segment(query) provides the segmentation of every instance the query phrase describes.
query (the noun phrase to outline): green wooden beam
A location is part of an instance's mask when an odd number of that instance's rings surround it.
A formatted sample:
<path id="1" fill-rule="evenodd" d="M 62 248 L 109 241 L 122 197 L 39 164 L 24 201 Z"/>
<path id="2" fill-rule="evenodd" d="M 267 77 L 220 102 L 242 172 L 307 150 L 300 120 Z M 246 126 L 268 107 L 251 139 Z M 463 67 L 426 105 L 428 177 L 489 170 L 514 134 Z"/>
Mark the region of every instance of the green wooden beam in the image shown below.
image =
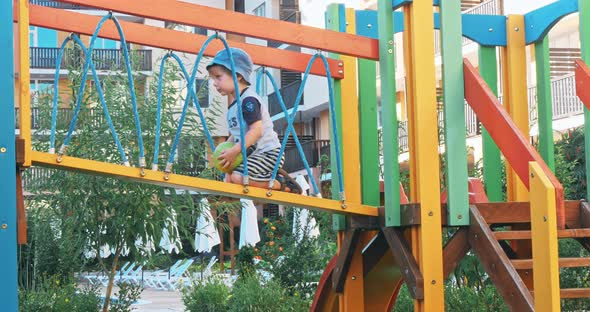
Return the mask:
<path id="1" fill-rule="evenodd" d="M 381 91 L 382 133 L 384 177 L 385 211 L 385 226 L 401 226 L 400 198 L 399 185 L 399 167 L 398 158 L 399 154 L 398 137 L 397 103 L 396 96 L 395 66 L 394 49 L 394 25 L 391 2 L 387 0 L 378 0 L 378 21 L 379 39 Z"/>
<path id="2" fill-rule="evenodd" d="M 548 35 L 543 39 L 535 44 L 536 75 L 537 81 L 537 96 L 538 118 L 539 140 L 539 151 L 549 168 L 555 172 L 554 148 L 552 124 L 552 101 L 551 86 L 550 71 L 549 44 Z"/>
<path id="3" fill-rule="evenodd" d="M 460 1 L 440 1 L 440 20 L 441 36 L 443 93 L 446 157 L 446 174 L 448 202 L 448 224 L 452 226 L 469 225 L 469 210 L 467 157 L 466 138 L 465 109 L 463 74 L 461 8 Z"/>
<path id="4" fill-rule="evenodd" d="M 499 202 L 503 200 L 502 191 L 502 181 L 501 174 L 502 168 L 501 155 L 497 146 L 485 128 L 482 127 L 483 151 L 483 172 L 485 189 L 489 200 L 493 202 Z M 498 91 L 497 56 L 496 47 L 481 46 L 479 50 L 479 67 L 480 73 L 492 91 L 497 95 Z"/>
<path id="5" fill-rule="evenodd" d="M 590 1 L 586 0 L 579 0 L 579 24 L 581 48 L 581 55 L 582 59 L 586 64 L 590 64 Z M 584 126 L 585 136 L 585 150 L 590 151 L 590 111 L 586 108 L 584 108 L 584 112 L 585 122 Z M 586 184 L 587 186 L 590 181 L 590 152 L 585 152 Z M 587 193 L 586 198 L 590 198 L 590 187 L 587 187 Z"/>
<path id="6" fill-rule="evenodd" d="M 376 76 L 376 62 L 359 58 L 358 63 L 359 102 L 360 142 L 361 174 L 361 182 L 362 202 L 367 205 L 380 206 L 379 165 L 380 167 L 378 136 L 378 129 L 376 125 L 378 124 L 377 97 L 375 78 Z"/>
<path id="7" fill-rule="evenodd" d="M 345 16 L 344 5 L 340 4 L 330 4 L 327 8 L 325 17 L 326 21 L 326 29 L 337 31 L 345 32 Z M 334 138 L 331 130 L 330 135 L 331 144 L 330 145 L 332 181 L 332 199 L 340 199 L 339 184 L 337 174 L 337 165 Z M 334 89 L 333 87 L 336 115 L 338 133 L 342 133 L 342 110 L 341 87 L 341 81 L 334 79 Z M 346 219 L 344 215 L 334 214 L 333 217 L 333 229 L 337 231 L 344 230 L 346 229 Z M 337 54 L 330 53 L 330 58 L 339 59 L 339 55 Z M 339 147 L 341 152 L 344 149 L 341 141 Z"/>

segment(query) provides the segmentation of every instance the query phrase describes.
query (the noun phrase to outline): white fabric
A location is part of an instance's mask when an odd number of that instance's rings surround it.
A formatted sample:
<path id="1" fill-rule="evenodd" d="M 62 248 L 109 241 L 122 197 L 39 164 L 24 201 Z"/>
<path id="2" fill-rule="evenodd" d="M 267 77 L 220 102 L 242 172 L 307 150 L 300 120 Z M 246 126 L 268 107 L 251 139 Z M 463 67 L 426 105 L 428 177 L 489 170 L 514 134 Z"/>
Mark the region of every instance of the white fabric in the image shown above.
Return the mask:
<path id="1" fill-rule="evenodd" d="M 182 245 L 178 231 L 176 219 L 176 215 L 174 211 L 172 211 L 172 218 L 168 218 L 166 221 L 166 226 L 163 230 L 162 235 L 159 245 L 161 248 L 169 253 L 176 252 L 174 253 L 179 253 L 182 247 Z M 171 241 L 170 237 L 170 233 L 168 229 L 169 226 L 171 226 L 174 232 L 175 236 L 175 241 Z"/>
<path id="2" fill-rule="evenodd" d="M 293 234 L 298 242 L 302 240 L 304 236 L 315 238 L 319 236 L 320 232 L 315 218 L 309 216 L 309 210 L 305 209 L 302 209 L 294 214 L 293 227 Z M 302 190 L 302 195 L 308 195 L 308 191 L 310 188 L 310 186 L 306 179 L 303 175 L 299 175 L 296 177 L 296 181 L 300 186 Z"/>
<path id="3" fill-rule="evenodd" d="M 202 207 L 202 212 L 197 221 L 195 237 L 195 248 L 197 252 L 210 252 L 212 248 L 220 243 L 220 237 L 214 223 L 213 218 L 210 211 L 210 207 L 207 199 L 204 197 L 201 201 Z"/>
<path id="4" fill-rule="evenodd" d="M 240 249 L 245 246 L 253 246 L 260 241 L 260 238 L 257 220 L 257 210 L 252 201 L 253 200 L 241 199 L 242 209 L 242 213 L 240 231 L 240 236 L 239 247 Z"/>

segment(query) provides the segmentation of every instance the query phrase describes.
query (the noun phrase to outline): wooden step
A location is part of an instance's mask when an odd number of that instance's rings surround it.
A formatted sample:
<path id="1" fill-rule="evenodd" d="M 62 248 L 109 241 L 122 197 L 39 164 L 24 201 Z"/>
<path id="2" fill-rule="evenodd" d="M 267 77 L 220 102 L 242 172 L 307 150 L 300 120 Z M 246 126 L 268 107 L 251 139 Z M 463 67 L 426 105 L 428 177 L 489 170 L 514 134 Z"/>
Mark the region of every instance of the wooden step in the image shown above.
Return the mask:
<path id="1" fill-rule="evenodd" d="M 590 267 L 590 257 L 584 257 L 580 258 L 559 258 L 559 267 L 562 268 L 585 267 Z M 512 259 L 511 262 L 516 270 L 522 270 L 533 269 L 533 259 Z"/>
<path id="2" fill-rule="evenodd" d="M 560 298 L 563 299 L 571 299 L 586 298 L 590 298 L 590 288 L 569 288 L 567 289 L 561 289 L 560 292 Z M 532 292 L 530 293 L 534 295 L 534 291 L 530 291 Z"/>
<path id="3" fill-rule="evenodd" d="M 531 239 L 531 231 L 498 231 L 493 233 L 497 240 L 524 240 Z M 565 230 L 558 230 L 557 232 L 558 238 L 579 238 L 590 237 L 590 229 L 567 229 Z"/>

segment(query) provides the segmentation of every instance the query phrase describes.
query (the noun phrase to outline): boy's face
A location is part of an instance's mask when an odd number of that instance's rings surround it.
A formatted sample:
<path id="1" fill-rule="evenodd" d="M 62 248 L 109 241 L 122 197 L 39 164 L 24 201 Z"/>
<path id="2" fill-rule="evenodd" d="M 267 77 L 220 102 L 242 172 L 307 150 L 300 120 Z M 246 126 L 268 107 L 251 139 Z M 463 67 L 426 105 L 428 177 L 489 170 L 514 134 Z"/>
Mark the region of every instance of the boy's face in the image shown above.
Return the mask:
<path id="1" fill-rule="evenodd" d="M 221 66 L 216 65 L 211 67 L 208 69 L 210 79 L 213 81 L 213 85 L 220 94 L 225 96 L 234 94 L 234 82 L 231 74 Z"/>

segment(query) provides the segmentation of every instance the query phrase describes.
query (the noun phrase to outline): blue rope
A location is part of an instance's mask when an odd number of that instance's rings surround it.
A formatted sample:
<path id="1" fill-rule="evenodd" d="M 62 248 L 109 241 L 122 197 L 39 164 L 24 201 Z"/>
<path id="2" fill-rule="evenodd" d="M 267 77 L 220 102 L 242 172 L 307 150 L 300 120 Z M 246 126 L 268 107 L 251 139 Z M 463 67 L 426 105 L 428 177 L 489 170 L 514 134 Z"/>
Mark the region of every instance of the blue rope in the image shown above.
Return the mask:
<path id="1" fill-rule="evenodd" d="M 50 140 L 50 153 L 54 153 L 56 128 L 59 84 L 58 85 L 59 77 L 59 73 L 61 65 L 61 61 L 63 57 L 63 53 L 67 44 L 72 40 L 81 48 L 85 56 L 89 53 L 82 41 L 77 36 L 73 35 L 65 39 L 62 44 L 58 53 L 56 71 L 54 78 L 54 90 L 52 113 L 51 133 Z M 94 80 L 97 82 L 97 89 L 100 101 L 110 130 L 113 136 L 119 152 L 123 160 L 126 161 L 126 157 L 122 146 L 113 125 L 106 103 L 101 85 L 93 62 L 91 62 L 91 68 Z"/>
<path id="2" fill-rule="evenodd" d="M 284 114 L 288 122 L 286 133 L 283 139 L 284 143 L 290 134 L 291 132 L 295 141 L 297 149 L 305 167 L 308 175 L 312 184 L 315 194 L 319 194 L 320 192 L 318 187 L 312 174 L 311 169 L 304 153 L 301 145 L 297 135 L 293 127 L 293 120 L 288 116 L 288 111 L 285 104 L 279 88 L 274 78 L 270 72 L 265 70 L 257 72 L 257 88 L 263 77 L 263 75 L 266 74 L 270 81 L 276 94 Z M 269 183 L 269 188 L 273 189 L 272 188 L 276 175 L 275 175 L 278 170 L 278 166 L 280 163 L 280 159 L 281 154 L 279 154 L 279 157 L 275 166 L 276 172 L 273 169 L 273 175 Z M 293 111 L 296 112 L 296 106 Z M 281 148 L 284 146 L 281 144 Z M 302 89 L 300 86 L 300 90 Z"/>
<path id="3" fill-rule="evenodd" d="M 88 69 L 92 63 L 91 57 L 94 47 L 94 43 L 98 35 L 98 33 L 107 19 L 112 19 L 116 26 L 120 37 L 125 59 L 131 97 L 135 120 L 139 146 L 139 164 L 141 168 L 145 167 L 145 159 L 144 154 L 143 141 L 141 133 L 141 129 L 135 94 L 135 90 L 131 70 L 129 56 L 124 35 L 121 27 L 117 19 L 110 13 L 102 18 L 98 24 L 96 29 L 91 39 L 84 66 L 82 78 L 79 90 L 74 113 L 69 129 L 59 154 L 63 154 L 68 146 L 77 122 L 78 114 L 80 109 L 82 97 L 84 93 L 87 77 Z M 127 165 L 129 165 L 126 157 L 124 157 L 123 162 Z"/>
<path id="4" fill-rule="evenodd" d="M 185 112 L 184 111 L 191 99 L 193 92 L 189 92 L 185 100 L 185 103 L 183 107 L 183 111 L 171 150 L 166 167 L 165 172 L 170 172 L 171 170 L 177 147 L 184 121 Z M 211 35 L 205 42 L 201 48 L 198 55 L 193 68 L 190 78 L 188 82 L 188 87 L 191 91 L 195 79 L 199 64 L 204 54 L 206 48 L 218 35 Z M 201 120 L 205 128 L 206 125 L 202 116 L 201 108 L 195 95 L 197 109 L 202 119 Z M 214 149 L 214 144 L 212 139 L 209 134 L 209 132 L 206 127 L 207 138 L 210 145 L 212 152 Z M 183 67 L 181 64 L 181 68 Z"/>
<path id="5" fill-rule="evenodd" d="M 287 130 L 287 134 L 283 139 L 278 157 L 279 161 L 275 165 L 271 178 L 271 182 L 275 180 L 279 168 L 280 160 L 285 150 L 288 137 L 290 130 L 294 133 L 294 139 L 300 154 L 305 164 L 307 162 L 304 155 L 299 141 L 292 126 L 293 121 L 302 97 L 304 87 L 307 81 L 312 65 L 318 56 L 322 59 L 326 72 L 326 77 L 328 82 L 329 104 L 330 113 L 334 138 L 339 184 L 339 190 L 341 195 L 341 199 L 345 200 L 343 185 L 342 169 L 339 145 L 339 138 L 336 124 L 335 105 L 333 90 L 333 84 L 329 67 L 326 57 L 320 53 L 316 53 L 309 61 L 297 95 L 291 115 L 289 116 L 281 97 L 279 97 L 281 105 L 288 122 Z M 272 84 L 276 91 L 276 84 Z"/>
<path id="6" fill-rule="evenodd" d="M 159 151 L 161 115 L 161 105 L 163 81 L 163 74 L 165 70 L 164 66 L 167 59 L 171 56 L 176 60 L 180 67 L 188 84 L 189 93 L 188 98 L 185 102 L 183 108 L 179 126 L 176 135 L 174 143 L 177 143 L 183 124 L 186 112 L 186 109 L 191 96 L 195 100 L 195 104 L 209 145 L 212 150 L 215 148 L 213 140 L 208 129 L 204 115 L 202 111 L 195 91 L 190 83 L 191 79 L 181 59 L 175 54 L 171 52 L 165 55 L 161 62 L 159 77 L 158 88 L 157 116 L 156 125 L 156 136 L 152 170 L 157 170 Z M 176 150 L 176 145 L 174 145 L 173 150 Z M 174 155 L 172 155 L 173 160 Z"/>

